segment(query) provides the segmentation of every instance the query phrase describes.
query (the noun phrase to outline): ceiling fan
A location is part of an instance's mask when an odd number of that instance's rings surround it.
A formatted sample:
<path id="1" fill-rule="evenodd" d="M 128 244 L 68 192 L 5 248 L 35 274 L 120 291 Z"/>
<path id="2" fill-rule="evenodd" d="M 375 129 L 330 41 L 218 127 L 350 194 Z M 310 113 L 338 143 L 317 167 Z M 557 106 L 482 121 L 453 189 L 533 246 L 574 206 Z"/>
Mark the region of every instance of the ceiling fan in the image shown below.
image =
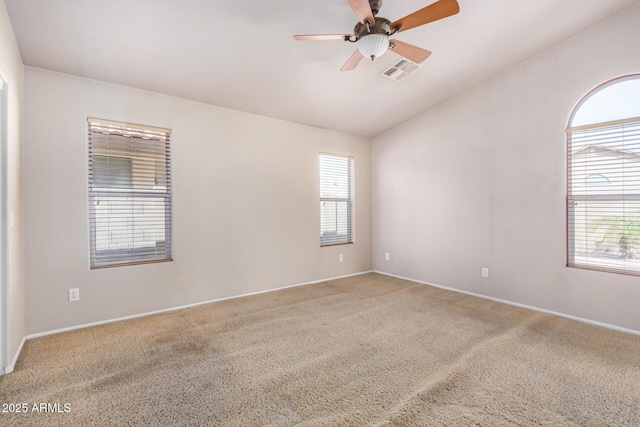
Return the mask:
<path id="1" fill-rule="evenodd" d="M 348 0 L 350 5 L 359 19 L 352 34 L 304 35 L 294 35 L 295 40 L 343 40 L 348 42 L 357 43 L 357 50 L 342 67 L 341 71 L 353 70 L 364 56 L 373 59 L 382 55 L 389 49 L 398 54 L 416 63 L 421 63 L 431 55 L 430 51 L 390 38 L 394 34 L 404 31 L 457 14 L 459 10 L 459 6 L 456 0 L 440 0 L 394 22 L 377 15 L 382 4 L 382 0 Z"/>

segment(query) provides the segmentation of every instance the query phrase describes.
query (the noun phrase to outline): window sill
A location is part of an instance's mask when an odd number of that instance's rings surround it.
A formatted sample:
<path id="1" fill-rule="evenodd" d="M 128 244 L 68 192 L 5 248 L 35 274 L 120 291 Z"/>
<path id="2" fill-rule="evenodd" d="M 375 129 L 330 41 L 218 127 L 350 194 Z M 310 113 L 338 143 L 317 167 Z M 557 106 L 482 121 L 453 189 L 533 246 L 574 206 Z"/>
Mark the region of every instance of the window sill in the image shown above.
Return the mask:
<path id="1" fill-rule="evenodd" d="M 628 276 L 640 276 L 640 271 L 622 270 L 614 269 L 610 269 L 602 267 L 581 265 L 575 265 L 567 264 L 566 267 L 581 270 L 585 270 L 598 272 L 605 273 L 610 273 Z"/>
<path id="2" fill-rule="evenodd" d="M 135 262 L 117 263 L 105 265 L 91 266 L 90 269 L 92 270 L 109 268 L 116 267 L 130 266 L 150 264 L 170 262 L 174 261 L 172 258 L 170 259 L 155 260 L 137 261 Z"/>
<path id="3" fill-rule="evenodd" d="M 321 244 L 320 247 L 329 247 L 336 246 L 351 245 L 355 243 L 353 242 L 347 242 L 343 243 L 339 243 L 325 244 Z"/>

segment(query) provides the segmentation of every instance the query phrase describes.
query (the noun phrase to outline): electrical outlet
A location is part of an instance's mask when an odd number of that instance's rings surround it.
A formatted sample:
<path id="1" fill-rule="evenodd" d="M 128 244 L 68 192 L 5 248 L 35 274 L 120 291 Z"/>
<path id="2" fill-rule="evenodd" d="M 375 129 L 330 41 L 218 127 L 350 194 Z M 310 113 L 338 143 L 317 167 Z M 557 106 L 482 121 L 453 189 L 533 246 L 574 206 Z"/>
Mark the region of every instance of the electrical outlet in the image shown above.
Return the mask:
<path id="1" fill-rule="evenodd" d="M 344 261 L 344 257 L 343 254 L 339 254 L 339 262 L 343 262 Z"/>
<path id="2" fill-rule="evenodd" d="M 69 302 L 76 301 L 78 301 L 80 297 L 79 296 L 79 288 L 68 289 L 68 298 Z"/>
<path id="3" fill-rule="evenodd" d="M 385 259 L 386 261 L 390 261 L 390 254 L 391 253 L 387 252 L 385 254 Z"/>
<path id="4" fill-rule="evenodd" d="M 484 278 L 488 278 L 489 276 L 489 269 L 487 268 L 482 268 L 482 277 Z"/>

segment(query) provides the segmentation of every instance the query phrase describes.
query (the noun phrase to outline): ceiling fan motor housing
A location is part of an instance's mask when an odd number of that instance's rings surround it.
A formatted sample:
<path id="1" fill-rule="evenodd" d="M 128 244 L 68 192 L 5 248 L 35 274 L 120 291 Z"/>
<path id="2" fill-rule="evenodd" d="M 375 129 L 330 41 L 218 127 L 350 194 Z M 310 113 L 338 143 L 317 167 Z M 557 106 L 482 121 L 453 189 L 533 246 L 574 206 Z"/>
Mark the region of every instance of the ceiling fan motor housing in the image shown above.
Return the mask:
<path id="1" fill-rule="evenodd" d="M 381 17 L 375 17 L 375 23 L 372 25 L 367 25 L 359 22 L 355 25 L 354 29 L 354 33 L 357 40 L 367 35 L 371 34 L 390 35 L 390 29 L 391 21 L 385 18 Z"/>

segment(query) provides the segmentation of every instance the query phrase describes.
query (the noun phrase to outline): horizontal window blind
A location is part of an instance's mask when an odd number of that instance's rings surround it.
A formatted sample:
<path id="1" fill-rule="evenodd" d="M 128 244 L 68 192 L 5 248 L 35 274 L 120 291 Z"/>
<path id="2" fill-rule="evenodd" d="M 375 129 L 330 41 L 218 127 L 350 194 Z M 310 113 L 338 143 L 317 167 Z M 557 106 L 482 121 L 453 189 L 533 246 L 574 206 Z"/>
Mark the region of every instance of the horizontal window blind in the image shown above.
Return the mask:
<path id="1" fill-rule="evenodd" d="M 354 243 L 354 160 L 350 157 L 320 154 L 320 211 L 321 221 L 320 228 L 321 246 L 350 243 Z"/>
<path id="2" fill-rule="evenodd" d="M 568 129 L 568 171 L 567 224 L 569 245 L 568 264 L 572 266 L 625 273 L 640 274 L 640 118 Z"/>
<path id="3" fill-rule="evenodd" d="M 90 259 L 91 268 L 96 268 L 171 260 L 171 185 L 170 162 L 170 130 L 90 118 L 88 118 L 88 131 Z"/>

